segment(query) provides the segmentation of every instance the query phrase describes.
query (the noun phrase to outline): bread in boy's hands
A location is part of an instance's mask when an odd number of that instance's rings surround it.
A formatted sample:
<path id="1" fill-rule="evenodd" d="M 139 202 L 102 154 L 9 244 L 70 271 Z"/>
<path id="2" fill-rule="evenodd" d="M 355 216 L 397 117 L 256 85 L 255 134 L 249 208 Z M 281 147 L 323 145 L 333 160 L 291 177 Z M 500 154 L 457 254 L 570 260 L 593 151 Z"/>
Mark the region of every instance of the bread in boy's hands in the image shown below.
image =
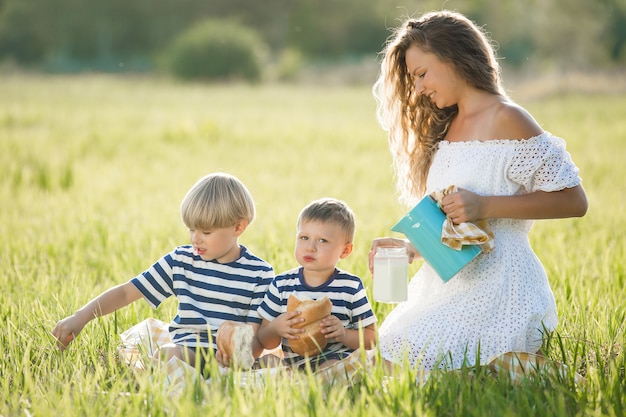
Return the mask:
<path id="1" fill-rule="evenodd" d="M 217 349 L 228 356 L 232 366 L 246 370 L 251 368 L 255 361 L 253 353 L 253 347 L 254 331 L 252 326 L 248 324 L 231 321 L 225 321 L 220 326 L 217 332 L 216 339 Z"/>
<path id="2" fill-rule="evenodd" d="M 299 329 L 302 328 L 306 331 L 298 335 L 300 339 L 290 339 L 289 344 L 294 352 L 303 357 L 316 355 L 322 352 L 326 346 L 328 341 L 320 330 L 320 321 L 331 314 L 332 304 L 328 296 L 317 300 L 301 300 L 291 294 L 288 299 L 287 308 L 287 312 L 298 310 L 302 313 L 299 317 L 305 318 L 304 322 L 292 326 Z"/>

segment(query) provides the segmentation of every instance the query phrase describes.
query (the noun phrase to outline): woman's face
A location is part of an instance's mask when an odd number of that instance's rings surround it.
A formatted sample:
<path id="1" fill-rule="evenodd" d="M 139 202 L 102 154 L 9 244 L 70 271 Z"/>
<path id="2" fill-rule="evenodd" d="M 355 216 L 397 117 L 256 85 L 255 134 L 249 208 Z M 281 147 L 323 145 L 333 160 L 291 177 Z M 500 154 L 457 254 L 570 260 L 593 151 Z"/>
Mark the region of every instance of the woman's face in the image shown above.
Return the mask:
<path id="1" fill-rule="evenodd" d="M 434 54 L 429 52 L 425 52 L 417 46 L 413 45 L 406 50 L 405 58 L 407 70 L 414 82 L 416 92 L 429 98 L 438 108 L 445 108 L 457 104 L 462 82 L 456 74 L 452 65 L 442 61 Z"/>

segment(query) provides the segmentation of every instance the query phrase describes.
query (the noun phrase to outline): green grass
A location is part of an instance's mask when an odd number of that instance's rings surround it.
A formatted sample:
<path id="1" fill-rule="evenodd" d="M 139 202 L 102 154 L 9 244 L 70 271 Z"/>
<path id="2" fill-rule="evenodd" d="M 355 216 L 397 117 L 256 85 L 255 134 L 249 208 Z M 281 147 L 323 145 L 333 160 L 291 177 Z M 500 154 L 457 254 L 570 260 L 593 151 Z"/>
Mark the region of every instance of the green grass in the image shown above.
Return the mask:
<path id="1" fill-rule="evenodd" d="M 148 316 L 169 321 L 176 310 L 173 300 L 153 311 L 142 301 L 89 324 L 65 354 L 59 354 L 49 333 L 54 324 L 103 290 L 131 278 L 175 246 L 187 242 L 187 233 L 179 218 L 179 204 L 186 191 L 202 175 L 217 170 L 233 173 L 248 185 L 257 203 L 258 217 L 240 240 L 280 271 L 293 267 L 294 226 L 299 210 L 312 199 L 330 195 L 349 202 L 358 220 L 354 253 L 339 266 L 362 276 L 369 292 L 372 288 L 366 260 L 372 238 L 384 235 L 406 209 L 397 203 L 386 138 L 375 121 L 375 105 L 368 87 L 221 86 L 181 85 L 148 78 L 117 78 L 93 76 L 53 77 L 6 75 L 0 79 L 0 315 L 2 322 L 0 333 L 0 416 L 27 415 L 245 415 L 266 416 L 494 415 L 621 416 L 626 414 L 625 333 L 625 212 L 626 97 L 608 94 L 560 94 L 522 102 L 546 129 L 568 140 L 568 149 L 581 170 L 591 209 L 583 219 L 537 221 L 531 233 L 531 242 L 547 270 L 561 315 L 558 330 L 545 346 L 549 357 L 563 362 L 587 378 L 588 384 L 577 387 L 570 378 L 542 376 L 514 386 L 506 379 L 462 372 L 439 375 L 422 386 L 415 385 L 415 372 L 406 368 L 389 382 L 376 367 L 354 386 L 328 389 L 308 377 L 297 384 L 287 384 L 281 377 L 267 380 L 264 388 L 243 388 L 229 377 L 209 385 L 192 383 L 176 401 L 162 391 L 165 376 L 158 372 L 137 375 L 118 361 L 115 352 L 120 333 Z M 381 322 L 392 307 L 375 303 L 375 311 Z"/>

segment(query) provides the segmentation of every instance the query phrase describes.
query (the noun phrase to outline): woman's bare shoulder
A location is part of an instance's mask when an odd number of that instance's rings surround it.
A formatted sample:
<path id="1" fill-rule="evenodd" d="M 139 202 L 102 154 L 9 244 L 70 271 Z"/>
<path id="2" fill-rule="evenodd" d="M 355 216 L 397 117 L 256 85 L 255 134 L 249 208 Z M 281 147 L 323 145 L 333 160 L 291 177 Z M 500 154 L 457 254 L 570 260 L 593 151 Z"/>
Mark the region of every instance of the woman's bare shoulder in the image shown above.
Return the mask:
<path id="1" fill-rule="evenodd" d="M 506 100 L 501 102 L 496 112 L 493 125 L 492 137 L 496 138 L 520 140 L 527 139 L 540 135 L 543 131 L 541 127 L 527 110 L 510 100 Z"/>

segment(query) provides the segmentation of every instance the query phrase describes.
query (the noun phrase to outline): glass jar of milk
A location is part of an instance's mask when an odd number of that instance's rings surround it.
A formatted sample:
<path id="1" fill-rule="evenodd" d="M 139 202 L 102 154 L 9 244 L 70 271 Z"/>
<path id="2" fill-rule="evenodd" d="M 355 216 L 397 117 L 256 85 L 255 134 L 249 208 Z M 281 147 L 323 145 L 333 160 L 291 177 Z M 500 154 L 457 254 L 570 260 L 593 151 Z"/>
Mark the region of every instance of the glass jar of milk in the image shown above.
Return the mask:
<path id="1" fill-rule="evenodd" d="M 407 300 L 408 276 L 408 256 L 405 247 L 379 247 L 374 257 L 373 278 L 373 295 L 375 300 L 380 302 L 395 303 Z"/>

